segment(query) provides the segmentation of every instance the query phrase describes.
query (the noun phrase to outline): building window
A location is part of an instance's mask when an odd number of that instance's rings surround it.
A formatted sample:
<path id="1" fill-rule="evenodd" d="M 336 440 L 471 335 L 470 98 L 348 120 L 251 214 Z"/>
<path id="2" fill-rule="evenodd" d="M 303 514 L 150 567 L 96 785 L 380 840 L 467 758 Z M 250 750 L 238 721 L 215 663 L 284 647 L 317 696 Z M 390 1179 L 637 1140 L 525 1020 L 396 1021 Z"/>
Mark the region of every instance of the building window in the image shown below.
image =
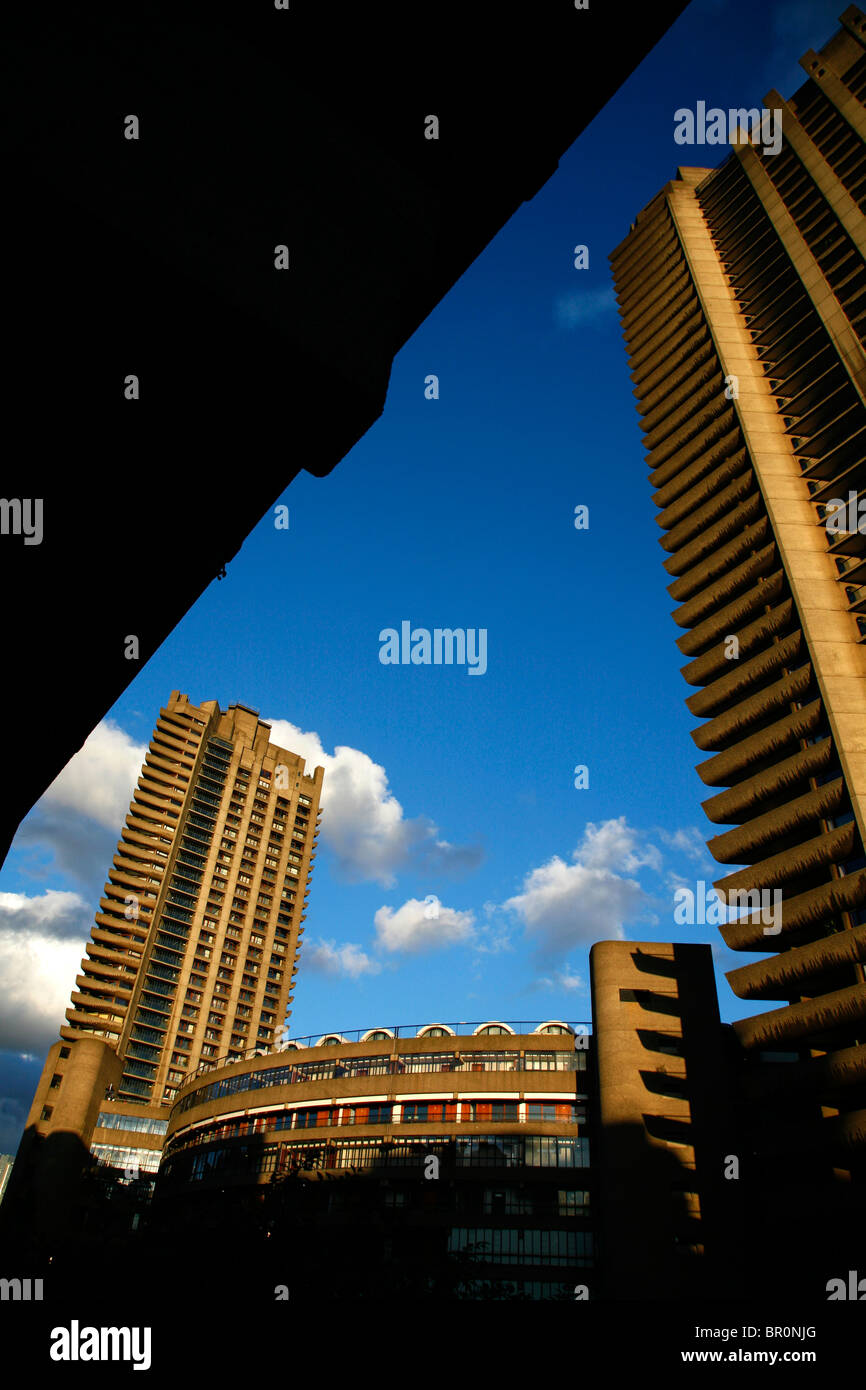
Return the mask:
<path id="1" fill-rule="evenodd" d="M 553 1167 L 580 1168 L 589 1166 L 589 1141 L 585 1138 L 565 1138 L 538 1135 L 527 1137 L 525 1143 L 525 1162 L 527 1166 L 540 1167 Z"/>
<path id="2" fill-rule="evenodd" d="M 576 1189 L 558 1190 L 558 1210 L 561 1217 L 584 1214 L 589 1207 L 590 1195 L 588 1191 Z"/>
<path id="3" fill-rule="evenodd" d="M 403 1104 L 402 1120 L 406 1123 L 418 1122 L 449 1123 L 456 1123 L 456 1102 L 412 1102 Z"/>
<path id="4" fill-rule="evenodd" d="M 41 1120 L 49 1120 L 53 1113 L 53 1107 L 45 1105 L 42 1109 L 40 1117 Z"/>
<path id="5" fill-rule="evenodd" d="M 480 1228 L 455 1228 L 450 1231 L 448 1253 L 461 1253 L 473 1260 L 507 1264 L 586 1266 L 592 1263 L 593 1243 L 591 1233 L 581 1231 Z"/>
<path id="6" fill-rule="evenodd" d="M 531 1121 L 562 1122 L 574 1123 L 575 1119 L 575 1107 L 572 1103 L 532 1102 L 527 1102 L 527 1119 Z"/>
<path id="7" fill-rule="evenodd" d="M 360 1105 L 345 1107 L 343 1111 L 342 1122 L 346 1124 L 363 1125 L 369 1124 L 390 1123 L 392 1116 L 392 1103 L 379 1103 L 381 1104 Z"/>
<path id="8" fill-rule="evenodd" d="M 125 1147 L 106 1144 L 92 1144 L 90 1152 L 96 1157 L 99 1165 L 121 1169 L 137 1168 L 139 1172 L 156 1173 L 159 1165 L 160 1151 L 133 1147 Z"/>
<path id="9" fill-rule="evenodd" d="M 57 1089 L 61 1085 L 62 1079 L 62 1074 L 54 1073 L 50 1083 L 50 1089 Z"/>
<path id="10" fill-rule="evenodd" d="M 98 1117 L 97 1127 L 112 1128 L 161 1135 L 166 1135 L 168 1122 L 142 1117 L 134 1117 L 112 1112 L 101 1112 Z"/>
<path id="11" fill-rule="evenodd" d="M 533 1195 L 528 1192 L 513 1188 L 484 1189 L 483 1200 L 483 1210 L 485 1215 L 519 1215 L 530 1214 L 533 1209 Z"/>
<path id="12" fill-rule="evenodd" d="M 524 1065 L 526 1070 L 571 1070 L 574 1064 L 574 1059 L 570 1053 L 562 1052 L 558 1053 L 550 1052 L 529 1052 L 525 1053 Z"/>
<path id="13" fill-rule="evenodd" d="M 296 1111 L 294 1115 L 294 1128 L 325 1126 L 330 1123 L 330 1109 L 309 1109 Z"/>
<path id="14" fill-rule="evenodd" d="M 469 1103 L 470 1119 L 475 1122 L 500 1122 L 505 1121 L 516 1122 L 518 1118 L 518 1102 L 490 1101 L 474 1101 Z"/>

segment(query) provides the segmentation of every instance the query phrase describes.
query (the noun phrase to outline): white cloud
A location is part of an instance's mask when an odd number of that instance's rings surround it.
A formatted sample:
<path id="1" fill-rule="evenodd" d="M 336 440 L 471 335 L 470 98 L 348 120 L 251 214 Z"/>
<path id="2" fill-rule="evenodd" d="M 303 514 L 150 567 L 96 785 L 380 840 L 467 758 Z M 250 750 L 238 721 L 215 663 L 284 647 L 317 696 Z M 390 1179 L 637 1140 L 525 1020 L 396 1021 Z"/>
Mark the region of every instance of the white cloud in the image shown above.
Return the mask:
<path id="1" fill-rule="evenodd" d="M 11 893 L 0 893 L 0 976 L 3 982 L 3 1009 L 0 1015 L 0 1049 L 42 1056 L 58 1038 L 89 933 L 90 915 L 86 903 L 77 894 L 50 890 L 37 899 Z"/>
<path id="2" fill-rule="evenodd" d="M 89 817 L 118 835 L 125 819 L 147 750 L 147 745 L 135 743 L 124 731 L 111 720 L 104 720 L 93 732 L 47 790 L 39 803 L 65 807 Z"/>
<path id="3" fill-rule="evenodd" d="M 660 853 L 655 846 L 648 844 L 640 848 L 638 844 L 638 833 L 627 825 L 625 816 L 607 821 L 598 826 L 591 822 L 586 825 L 583 841 L 573 855 L 589 868 L 596 869 L 614 868 L 630 873 L 641 867 L 649 867 L 657 871 L 661 870 L 662 862 Z"/>
<path id="4" fill-rule="evenodd" d="M 386 771 L 362 751 L 346 746 L 337 746 L 332 754 L 326 753 L 316 732 L 304 732 L 286 720 L 271 720 L 271 742 L 304 756 L 308 772 L 321 765 L 325 771 L 322 794 L 323 817 L 321 839 L 335 854 L 339 871 L 351 882 L 374 881 L 387 888 L 394 887 L 397 873 L 410 868 L 431 875 L 475 867 L 481 858 L 476 848 L 455 846 L 440 838 L 437 827 L 425 816 L 406 820 L 402 807 L 389 788 Z"/>
<path id="5" fill-rule="evenodd" d="M 472 944 L 474 950 L 481 954 L 498 954 L 503 951 L 513 951 L 508 923 L 495 921 L 477 927 Z"/>
<path id="6" fill-rule="evenodd" d="M 120 835 L 147 750 L 145 745 L 136 743 L 112 721 L 106 720 L 99 725 L 47 790 L 20 827 L 15 838 L 15 849 L 50 854 L 54 867 L 84 886 L 91 897 L 105 879 L 116 843 Z"/>
<path id="7" fill-rule="evenodd" d="M 394 887 L 397 873 L 409 869 L 431 876 L 475 868 L 482 856 L 478 848 L 453 845 L 439 835 L 438 827 L 426 816 L 406 818 L 402 806 L 390 790 L 385 769 L 360 750 L 340 745 L 329 755 L 315 732 L 304 732 L 286 720 L 273 720 L 270 741 L 303 755 L 310 771 L 318 765 L 324 766 L 322 841 L 335 853 L 338 872 L 351 882 L 374 881 L 387 888 Z M 110 720 L 103 721 L 48 789 L 20 829 L 16 841 L 17 847 L 51 851 L 58 867 L 92 889 L 97 878 L 104 881 L 147 750 Z"/>
<path id="8" fill-rule="evenodd" d="M 691 826 L 678 828 L 672 833 L 661 829 L 657 832 L 662 840 L 668 847 L 684 854 L 688 857 L 698 862 L 705 861 L 709 858 L 705 840 L 696 826 Z"/>
<path id="9" fill-rule="evenodd" d="M 460 911 L 438 904 L 437 916 L 426 916 L 430 909 L 425 902 L 414 898 L 408 900 L 397 910 L 384 906 L 377 911 L 374 919 L 378 946 L 386 951 L 413 954 L 463 944 L 473 943 L 476 939 L 474 914 L 470 911 Z"/>
<path id="10" fill-rule="evenodd" d="M 573 948 L 604 939 L 623 939 L 624 923 L 646 914 L 651 900 L 638 881 L 613 871 L 613 866 L 626 872 L 645 866 L 655 869 L 660 865 L 659 851 L 649 844 L 642 850 L 637 847 L 637 833 L 626 825 L 624 817 L 597 826 L 588 823 L 582 842 L 573 853 L 571 865 L 557 855 L 525 876 L 522 892 L 507 900 L 502 906 L 522 919 L 527 936 L 534 944 L 537 958 L 565 957 Z"/>
<path id="11" fill-rule="evenodd" d="M 551 976 L 539 976 L 537 982 L 538 986 L 555 990 L 576 991 L 585 991 L 585 980 L 567 965 L 561 969 L 554 971 Z"/>
<path id="12" fill-rule="evenodd" d="M 310 943 L 303 948 L 301 955 L 301 963 L 304 970 L 334 977 L 347 976 L 354 979 L 366 974 L 377 974 L 382 970 L 381 965 L 366 954 L 358 944 L 347 943 L 337 946 L 334 940 L 323 941 L 314 944 Z"/>
<path id="13" fill-rule="evenodd" d="M 58 890 L 48 890 L 39 897 L 29 897 L 22 893 L 0 892 L 0 929 L 11 928 L 20 932 L 62 938 L 73 937 L 78 940 L 89 931 L 88 905 L 77 893 Z"/>

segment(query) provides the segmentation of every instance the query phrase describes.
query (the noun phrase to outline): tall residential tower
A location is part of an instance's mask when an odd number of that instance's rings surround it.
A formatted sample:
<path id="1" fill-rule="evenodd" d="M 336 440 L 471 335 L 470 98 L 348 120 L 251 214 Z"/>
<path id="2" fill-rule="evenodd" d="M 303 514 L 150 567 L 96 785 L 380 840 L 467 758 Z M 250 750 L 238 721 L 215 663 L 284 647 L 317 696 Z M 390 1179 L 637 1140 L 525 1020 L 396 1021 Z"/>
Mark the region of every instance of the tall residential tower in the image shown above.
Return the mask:
<path id="1" fill-rule="evenodd" d="M 669 575 L 691 712 L 703 722 L 691 735 L 706 757 L 697 770 L 712 794 L 703 804 L 709 820 L 721 827 L 708 846 L 718 863 L 733 867 L 716 888 L 783 893 L 780 929 L 754 910 L 720 928 L 729 947 L 757 957 L 727 975 L 736 995 L 765 1009 L 732 1025 L 741 1046 L 752 1146 L 771 1193 L 795 1165 L 801 1176 L 863 1179 L 866 1156 L 866 748 L 866 241 L 866 18 L 853 6 L 842 15 L 842 29 L 824 48 L 801 59 L 808 79 L 789 102 L 771 90 L 763 107 L 781 114 L 781 145 L 735 137 L 730 156 L 717 169 L 685 168 L 645 208 L 611 258 Z"/>
<path id="2" fill-rule="evenodd" d="M 19 1151 L 23 1179 L 34 1189 L 62 1191 L 61 1173 L 80 1165 L 82 1145 L 108 1167 L 155 1172 L 171 1100 L 185 1077 L 208 1059 L 228 1061 L 273 1048 L 280 1036 L 292 995 L 316 841 L 323 768 L 308 777 L 303 757 L 269 742 L 270 726 L 243 704 L 222 711 L 214 700 L 195 706 L 175 691 L 158 718 L 124 826 L 58 1042 L 50 1049 Z"/>
<path id="3" fill-rule="evenodd" d="M 322 769 L 306 777 L 303 758 L 269 743 L 269 729 L 251 709 L 237 703 L 223 713 L 214 701 L 195 706 L 175 691 L 158 719 L 107 883 L 61 1037 L 72 1042 L 84 1033 L 107 1038 L 124 1060 L 119 1096 L 160 1101 L 171 1097 L 186 1073 L 207 1057 L 236 1057 L 253 1047 L 270 1048 L 281 1029 L 292 994 L 316 834 Z"/>

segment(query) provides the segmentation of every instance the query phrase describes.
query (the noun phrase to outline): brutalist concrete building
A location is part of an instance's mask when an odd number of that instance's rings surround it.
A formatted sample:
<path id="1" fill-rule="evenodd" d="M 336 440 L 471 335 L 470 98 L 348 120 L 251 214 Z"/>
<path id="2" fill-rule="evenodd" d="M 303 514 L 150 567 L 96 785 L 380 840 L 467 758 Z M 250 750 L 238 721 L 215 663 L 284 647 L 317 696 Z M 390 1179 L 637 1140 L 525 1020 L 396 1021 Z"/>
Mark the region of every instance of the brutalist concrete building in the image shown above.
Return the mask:
<path id="1" fill-rule="evenodd" d="M 697 770 L 712 793 L 702 806 L 719 831 L 707 845 L 719 864 L 734 867 L 715 884 L 720 892 L 749 891 L 753 910 L 721 927 L 726 944 L 747 958 L 727 976 L 738 997 L 756 1002 L 755 1014 L 735 1023 L 741 1132 L 755 1195 L 748 1222 L 761 1261 L 799 1268 L 810 1251 L 830 1261 L 863 1212 L 866 1147 L 866 477 L 866 218 L 866 18 L 850 6 L 830 42 L 801 60 L 808 79 L 788 102 L 771 90 L 762 107 L 781 121 L 781 140 L 767 142 L 767 122 L 755 122 L 717 169 L 682 168 L 643 211 L 611 258 L 670 582 L 690 711 L 703 721 L 691 734 L 705 758 Z M 761 903 L 781 893 L 779 924 L 769 928 Z"/>

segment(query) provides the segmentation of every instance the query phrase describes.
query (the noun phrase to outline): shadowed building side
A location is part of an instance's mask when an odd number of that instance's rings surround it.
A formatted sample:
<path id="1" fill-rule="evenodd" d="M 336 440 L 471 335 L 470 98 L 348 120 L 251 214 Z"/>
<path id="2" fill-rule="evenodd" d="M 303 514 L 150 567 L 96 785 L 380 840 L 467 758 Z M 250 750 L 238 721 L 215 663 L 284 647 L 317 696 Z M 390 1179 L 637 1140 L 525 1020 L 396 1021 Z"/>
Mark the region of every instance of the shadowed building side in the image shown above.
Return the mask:
<path id="1" fill-rule="evenodd" d="M 633 11 L 626 26 L 610 6 L 538 5 L 532 14 L 440 0 L 434 16 L 402 0 L 363 6 L 341 0 L 286 7 L 150 0 L 144 5 L 102 7 L 87 16 L 65 4 L 7 14 L 7 172 L 15 191 L 6 225 L 6 316 L 16 348 L 4 370 L 7 401 L 27 431 L 28 459 L 4 468 L 4 499 L 43 499 L 45 532 L 39 545 L 5 534 L 0 545 L 0 587 L 16 597 L 3 614 L 7 649 L 28 673 L 28 717 L 53 737 L 10 741 L 0 819 L 0 860 L 24 816 L 300 471 L 326 476 L 382 414 L 394 356 L 519 207 L 555 172 L 560 158 L 686 5 L 666 0 Z M 15 726 L 20 695 L 10 687 L 0 695 L 4 727 Z M 60 705 L 55 698 L 58 643 L 71 665 Z M 80 442 L 87 472 L 69 463 L 69 439 Z M 139 640 L 138 659 L 127 659 L 128 634 Z M 430 112 L 442 127 L 428 139 Z M 282 246 L 287 269 L 274 266 Z"/>
<path id="2" fill-rule="evenodd" d="M 83 1038 L 73 1044 L 58 1042 L 51 1047 L 31 1106 L 0 1213 L 4 1243 L 48 1250 L 72 1237 L 80 1227 L 87 1180 L 93 1165 L 89 1144 L 106 1091 L 120 1082 L 121 1062 L 113 1047 L 98 1038 Z"/>
<path id="3" fill-rule="evenodd" d="M 598 1102 L 596 1143 L 599 1178 L 599 1236 L 603 1296 L 622 1301 L 731 1295 L 729 1262 L 736 1212 L 736 1182 L 724 1182 L 724 1159 L 734 1146 L 723 1030 L 719 1018 L 711 949 L 706 945 L 609 941 L 593 945 L 590 955 Z"/>

